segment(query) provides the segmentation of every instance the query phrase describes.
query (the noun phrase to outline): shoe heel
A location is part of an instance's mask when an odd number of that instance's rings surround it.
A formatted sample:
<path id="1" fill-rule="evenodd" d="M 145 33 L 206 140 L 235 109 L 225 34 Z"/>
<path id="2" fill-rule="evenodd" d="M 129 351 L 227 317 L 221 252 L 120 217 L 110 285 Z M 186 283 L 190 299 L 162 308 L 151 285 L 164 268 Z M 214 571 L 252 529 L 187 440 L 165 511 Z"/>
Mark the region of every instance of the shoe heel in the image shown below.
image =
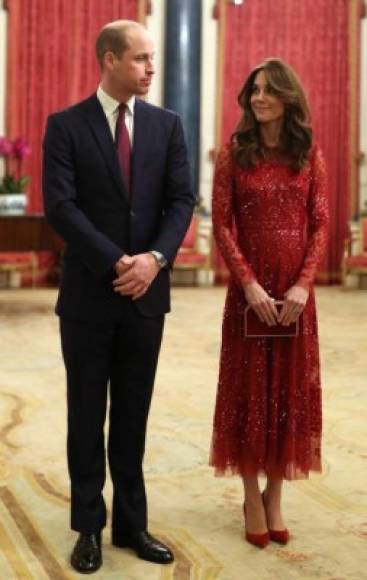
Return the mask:
<path id="1" fill-rule="evenodd" d="M 246 530 L 245 533 L 245 537 L 247 542 L 258 548 L 262 549 L 266 548 L 269 543 L 270 539 L 269 532 L 267 532 L 260 534 L 251 533 Z M 244 502 L 243 507 L 243 509 L 245 521 L 245 526 L 246 524 L 246 506 Z"/>
<path id="2" fill-rule="evenodd" d="M 262 549 L 266 548 L 269 543 L 270 539 L 269 537 L 269 533 L 259 534 L 257 534 L 246 532 L 246 541 L 251 544 L 258 548 Z"/>
<path id="3" fill-rule="evenodd" d="M 269 529 L 269 539 L 274 542 L 280 544 L 285 545 L 289 542 L 290 538 L 290 534 L 288 530 L 289 529 L 279 530 L 275 530 Z M 264 492 L 262 492 L 262 499 L 264 507 L 265 509 L 265 501 Z"/>

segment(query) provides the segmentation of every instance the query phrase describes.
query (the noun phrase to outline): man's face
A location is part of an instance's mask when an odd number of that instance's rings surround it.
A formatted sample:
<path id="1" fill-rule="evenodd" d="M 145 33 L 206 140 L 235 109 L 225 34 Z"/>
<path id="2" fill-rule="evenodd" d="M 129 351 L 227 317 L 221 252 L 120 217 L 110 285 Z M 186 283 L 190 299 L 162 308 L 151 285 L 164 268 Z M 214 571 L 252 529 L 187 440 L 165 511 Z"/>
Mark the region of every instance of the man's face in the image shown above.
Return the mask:
<path id="1" fill-rule="evenodd" d="M 128 47 L 122 54 L 120 58 L 114 54 L 108 65 L 108 73 L 109 79 L 117 93 L 124 96 L 125 98 L 129 98 L 133 95 L 143 96 L 148 92 L 154 72 L 153 59 L 154 54 L 153 49 L 153 43 L 147 32 L 142 28 L 133 28 L 127 32 Z"/>

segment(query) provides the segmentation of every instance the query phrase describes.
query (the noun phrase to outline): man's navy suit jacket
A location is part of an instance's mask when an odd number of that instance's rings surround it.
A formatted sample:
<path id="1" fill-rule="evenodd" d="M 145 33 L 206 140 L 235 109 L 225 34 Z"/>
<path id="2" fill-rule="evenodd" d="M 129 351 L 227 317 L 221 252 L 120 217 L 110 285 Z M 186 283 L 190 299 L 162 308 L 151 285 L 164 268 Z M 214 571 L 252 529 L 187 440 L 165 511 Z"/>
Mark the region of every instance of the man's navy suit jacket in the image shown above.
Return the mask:
<path id="1" fill-rule="evenodd" d="M 117 318 L 121 311 L 121 301 L 128 299 L 113 292 L 114 265 L 124 253 L 131 255 L 154 250 L 161 252 L 172 264 L 190 221 L 195 200 L 191 187 L 187 153 L 179 115 L 136 99 L 134 115 L 134 131 L 131 182 L 131 201 L 124 185 L 112 136 L 107 120 L 97 97 L 94 95 L 84 101 L 63 111 L 49 115 L 44 142 L 43 184 L 45 211 L 48 221 L 66 242 L 63 271 L 56 311 L 62 317 L 73 320 L 105 320 Z M 142 315 L 151 317 L 170 311 L 169 270 L 162 268 L 144 296 L 134 303 Z"/>

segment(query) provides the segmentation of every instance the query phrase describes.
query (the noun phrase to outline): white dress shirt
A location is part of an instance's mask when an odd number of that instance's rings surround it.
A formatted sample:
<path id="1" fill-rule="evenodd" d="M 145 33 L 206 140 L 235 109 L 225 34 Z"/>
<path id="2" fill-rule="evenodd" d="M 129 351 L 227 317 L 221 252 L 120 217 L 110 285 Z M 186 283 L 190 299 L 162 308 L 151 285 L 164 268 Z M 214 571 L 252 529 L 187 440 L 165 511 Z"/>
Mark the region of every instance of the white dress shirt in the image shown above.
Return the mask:
<path id="1" fill-rule="evenodd" d="M 106 116 L 112 135 L 114 142 L 115 140 L 116 130 L 116 126 L 118 115 L 118 108 L 120 103 L 110 96 L 99 86 L 97 90 L 97 97 Z M 130 140 L 131 146 L 133 146 L 134 113 L 135 101 L 135 96 L 133 96 L 126 102 L 125 121 Z"/>

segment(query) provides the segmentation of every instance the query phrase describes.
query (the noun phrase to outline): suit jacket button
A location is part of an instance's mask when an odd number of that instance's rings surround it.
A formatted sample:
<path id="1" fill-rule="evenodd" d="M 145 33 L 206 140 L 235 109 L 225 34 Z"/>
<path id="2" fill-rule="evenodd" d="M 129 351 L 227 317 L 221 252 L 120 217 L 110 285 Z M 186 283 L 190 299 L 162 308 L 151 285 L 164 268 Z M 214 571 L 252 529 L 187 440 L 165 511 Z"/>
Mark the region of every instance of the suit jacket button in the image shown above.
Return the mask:
<path id="1" fill-rule="evenodd" d="M 130 210 L 130 217 L 134 218 L 136 214 L 135 213 L 133 210 Z"/>

